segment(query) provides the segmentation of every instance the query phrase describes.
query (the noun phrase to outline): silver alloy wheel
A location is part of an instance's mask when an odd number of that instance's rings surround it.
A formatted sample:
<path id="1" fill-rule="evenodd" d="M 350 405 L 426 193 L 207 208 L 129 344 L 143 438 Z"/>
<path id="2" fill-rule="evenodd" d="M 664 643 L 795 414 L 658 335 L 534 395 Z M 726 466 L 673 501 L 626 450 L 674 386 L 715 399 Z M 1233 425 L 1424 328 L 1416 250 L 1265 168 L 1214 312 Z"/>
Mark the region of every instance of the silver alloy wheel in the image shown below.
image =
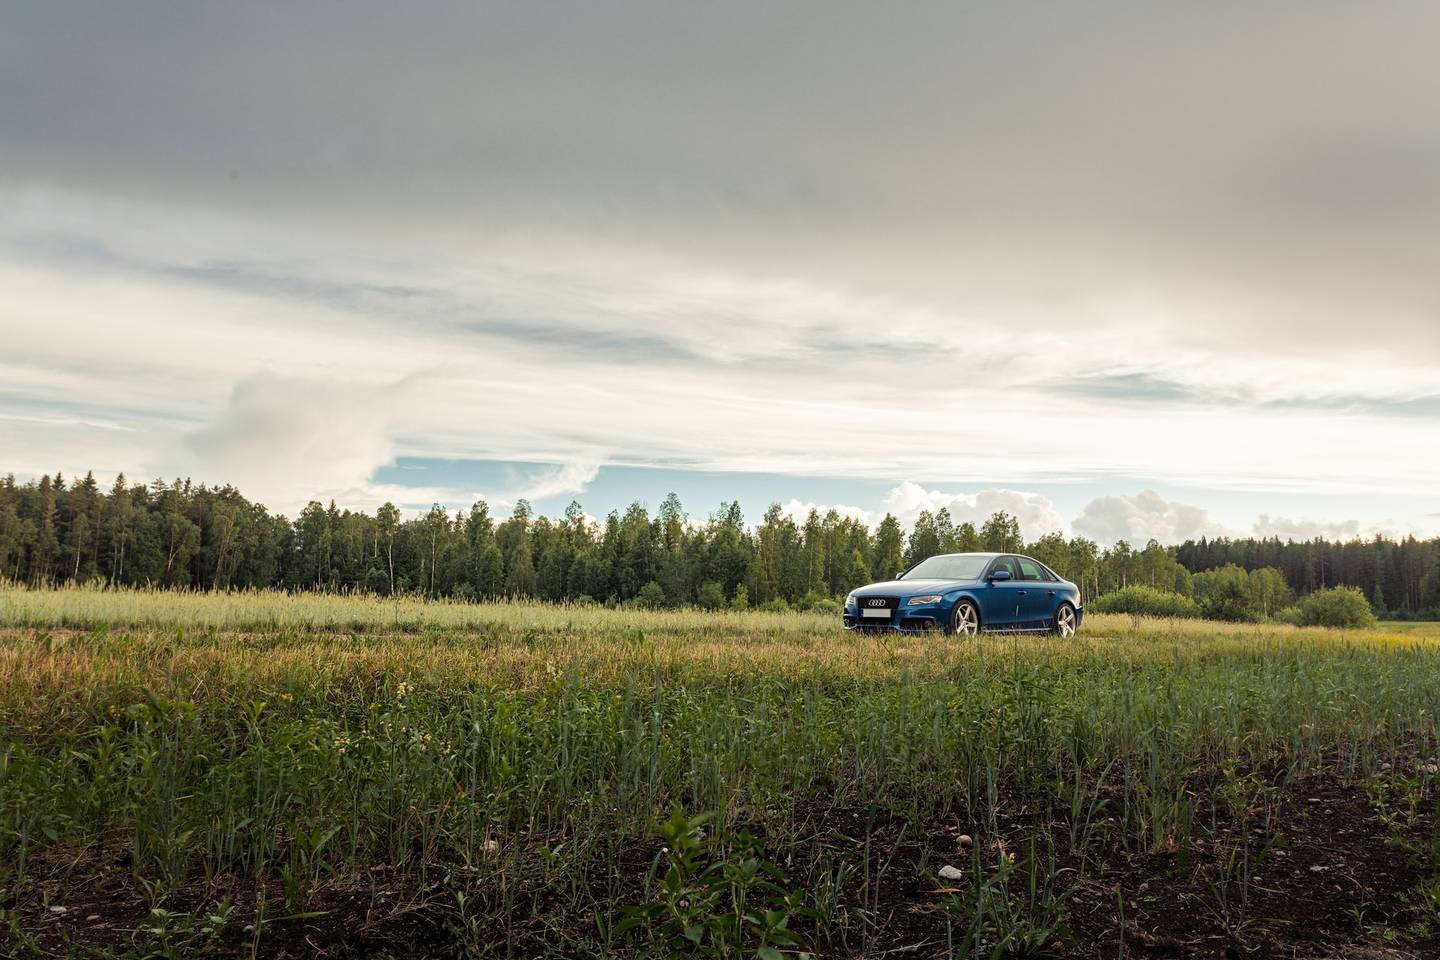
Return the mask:
<path id="1" fill-rule="evenodd" d="M 979 628 L 978 615 L 976 609 L 972 604 L 962 601 L 957 607 L 952 620 L 952 633 L 963 636 L 977 636 Z"/>
<path id="2" fill-rule="evenodd" d="M 1066 639 L 1073 637 L 1076 632 L 1076 614 L 1074 609 L 1067 603 L 1061 605 L 1056 614 L 1055 623 L 1055 633 Z"/>

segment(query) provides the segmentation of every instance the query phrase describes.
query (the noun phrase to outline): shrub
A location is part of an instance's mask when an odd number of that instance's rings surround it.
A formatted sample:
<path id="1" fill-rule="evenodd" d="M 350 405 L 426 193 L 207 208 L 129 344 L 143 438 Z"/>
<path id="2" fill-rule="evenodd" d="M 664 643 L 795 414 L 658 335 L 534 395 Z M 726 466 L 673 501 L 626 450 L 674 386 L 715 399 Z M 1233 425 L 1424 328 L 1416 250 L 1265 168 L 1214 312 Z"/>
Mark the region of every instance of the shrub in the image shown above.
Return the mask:
<path id="1" fill-rule="evenodd" d="M 1303 597 L 1294 609 L 1294 622 L 1301 626 L 1318 626 L 1344 628 L 1372 627 L 1378 622 L 1368 600 L 1359 588 L 1343 586 L 1331 588 L 1323 588 Z"/>
<path id="2" fill-rule="evenodd" d="M 651 580 L 643 586 L 633 601 L 635 606 L 648 609 L 657 609 L 666 605 L 666 596 L 663 589 L 656 581 Z"/>
<path id="3" fill-rule="evenodd" d="M 725 598 L 723 587 L 715 581 L 706 581 L 701 583 L 697 591 L 697 605 L 706 610 L 714 610 L 722 608 L 725 604 Z"/>
<path id="4" fill-rule="evenodd" d="M 795 609 L 809 612 L 833 614 L 840 612 L 840 606 L 834 599 L 818 591 L 813 590 L 808 593 L 795 605 Z"/>
<path id="5" fill-rule="evenodd" d="M 1258 622 L 1262 617 L 1250 584 L 1250 577 L 1244 569 L 1234 564 L 1196 574 L 1192 578 L 1195 599 L 1203 616 L 1209 619 L 1243 622 Z"/>
<path id="6" fill-rule="evenodd" d="M 730 602 L 730 606 L 732 610 L 741 611 L 748 610 L 750 606 L 747 587 L 743 582 L 736 586 L 733 597 Z"/>
<path id="7" fill-rule="evenodd" d="M 782 597 L 775 597 L 759 605 L 758 609 L 767 612 L 788 612 L 791 608 L 788 602 Z"/>
<path id="8" fill-rule="evenodd" d="M 1198 618 L 1201 610 L 1194 600 L 1180 594 L 1142 586 L 1130 586 L 1094 599 L 1088 606 L 1089 611 L 1104 613 L 1124 613 L 1167 618 Z"/>

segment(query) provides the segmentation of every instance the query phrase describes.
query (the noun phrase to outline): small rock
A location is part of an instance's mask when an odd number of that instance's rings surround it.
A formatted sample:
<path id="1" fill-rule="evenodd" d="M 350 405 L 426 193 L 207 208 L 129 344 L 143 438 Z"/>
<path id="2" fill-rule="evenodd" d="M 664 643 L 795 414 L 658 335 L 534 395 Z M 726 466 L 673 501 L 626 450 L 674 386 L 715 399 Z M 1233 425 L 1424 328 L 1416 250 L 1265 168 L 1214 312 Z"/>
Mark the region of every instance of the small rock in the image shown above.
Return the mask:
<path id="1" fill-rule="evenodd" d="M 100 920 L 101 916 L 98 914 L 91 914 L 86 917 L 86 922 L 92 922 Z"/>
<path id="2" fill-rule="evenodd" d="M 493 839 L 487 839 L 482 846 L 484 852 L 489 855 L 494 855 L 500 853 L 500 843 Z"/>
<path id="3" fill-rule="evenodd" d="M 1388 772 L 1392 769 L 1392 765 L 1388 762 L 1384 762 L 1379 765 L 1379 772 Z"/>
<path id="4" fill-rule="evenodd" d="M 961 834 L 958 838 L 958 843 L 961 848 L 967 848 L 973 845 L 973 838 L 967 834 Z"/>
<path id="5" fill-rule="evenodd" d="M 68 912 L 68 908 L 57 905 L 49 906 L 49 912 L 56 914 L 64 914 Z"/>
<path id="6" fill-rule="evenodd" d="M 952 881 L 963 880 L 966 874 L 961 870 L 948 864 L 941 867 L 938 873 L 939 878 Z"/>
<path id="7" fill-rule="evenodd" d="M 1317 873 L 1326 871 L 1328 868 L 1322 865 L 1313 865 L 1309 867 L 1310 872 Z"/>

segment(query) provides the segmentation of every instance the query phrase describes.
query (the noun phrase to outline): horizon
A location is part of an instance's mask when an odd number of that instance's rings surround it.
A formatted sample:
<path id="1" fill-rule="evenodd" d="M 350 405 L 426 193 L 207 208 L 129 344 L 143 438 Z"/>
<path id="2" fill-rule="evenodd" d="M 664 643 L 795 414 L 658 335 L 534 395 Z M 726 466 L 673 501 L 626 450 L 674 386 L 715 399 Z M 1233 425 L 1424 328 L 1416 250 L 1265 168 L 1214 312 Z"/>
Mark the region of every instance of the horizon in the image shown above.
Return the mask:
<path id="1" fill-rule="evenodd" d="M 576 505 L 587 524 L 598 530 L 607 519 L 639 506 L 653 520 L 659 519 L 661 502 L 673 496 L 678 500 L 686 527 L 699 530 L 712 522 L 731 502 L 739 506 L 746 531 L 754 534 L 772 508 L 800 527 L 811 517 L 823 518 L 833 514 L 843 521 L 857 521 L 873 535 L 883 520 L 894 519 L 904 536 L 913 533 L 921 516 L 948 517 L 956 530 L 967 525 L 977 530 L 999 515 L 1016 520 L 1024 544 L 1032 544 L 1054 533 L 1073 543 L 1085 539 L 1108 552 L 1123 542 L 1134 549 L 1152 542 L 1168 548 L 1210 541 L 1251 541 L 1298 545 L 1314 542 L 1336 544 L 1435 539 L 1411 533 L 1398 534 L 1389 531 L 1348 529 L 1346 525 L 1287 527 L 1268 518 L 1247 531 L 1214 526 L 1178 539 L 1136 538 L 1121 532 L 1112 537 L 1094 536 L 1073 524 L 1050 527 L 1026 522 L 1007 510 L 1008 501 L 989 501 L 990 512 L 983 512 L 986 501 L 925 503 L 904 496 L 900 488 L 891 491 L 886 504 L 903 503 L 905 509 L 869 512 L 804 503 L 794 500 L 747 503 L 738 496 L 704 504 L 701 511 L 673 489 L 654 499 L 637 497 L 591 512 L 579 498 L 549 499 L 549 508 L 540 506 L 547 501 L 475 499 L 467 503 L 396 504 L 390 501 L 369 509 L 348 504 L 336 498 L 311 498 L 302 509 L 291 512 L 277 511 L 232 484 L 209 482 L 190 477 L 140 479 L 119 474 L 109 478 L 96 477 L 93 471 L 70 474 L 60 471 L 21 479 L 11 472 L 0 476 L 18 487 L 34 487 L 45 481 L 62 481 L 67 489 L 74 489 L 76 478 L 93 480 L 99 493 L 109 495 L 122 477 L 127 490 L 140 486 L 152 491 L 160 484 L 169 489 L 232 490 L 270 515 L 299 526 L 303 511 L 313 505 L 373 517 L 380 507 L 394 507 L 401 521 L 419 521 L 436 508 L 460 521 L 471 508 L 482 503 L 489 511 L 492 522 L 514 516 L 520 502 L 526 503 L 530 516 L 559 521 Z M 1139 495 L 1160 497 L 1154 490 Z M 995 491 L 1020 496 L 1016 491 Z"/>

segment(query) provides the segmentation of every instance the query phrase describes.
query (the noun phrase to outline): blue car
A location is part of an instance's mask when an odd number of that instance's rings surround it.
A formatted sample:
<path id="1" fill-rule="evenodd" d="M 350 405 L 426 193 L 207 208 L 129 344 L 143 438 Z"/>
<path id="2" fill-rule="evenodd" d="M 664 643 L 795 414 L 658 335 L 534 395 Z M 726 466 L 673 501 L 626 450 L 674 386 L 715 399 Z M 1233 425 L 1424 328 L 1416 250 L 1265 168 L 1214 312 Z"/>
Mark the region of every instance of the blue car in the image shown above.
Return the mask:
<path id="1" fill-rule="evenodd" d="M 919 563 L 890 581 L 872 584 L 853 590 L 846 599 L 842 616 L 847 630 L 892 630 L 911 632 L 942 630 L 965 636 L 977 636 L 982 630 L 1052 632 L 1067 639 L 1075 634 L 1083 614 L 1078 587 L 1033 558 L 1012 554 L 968 553 L 934 556 Z"/>

